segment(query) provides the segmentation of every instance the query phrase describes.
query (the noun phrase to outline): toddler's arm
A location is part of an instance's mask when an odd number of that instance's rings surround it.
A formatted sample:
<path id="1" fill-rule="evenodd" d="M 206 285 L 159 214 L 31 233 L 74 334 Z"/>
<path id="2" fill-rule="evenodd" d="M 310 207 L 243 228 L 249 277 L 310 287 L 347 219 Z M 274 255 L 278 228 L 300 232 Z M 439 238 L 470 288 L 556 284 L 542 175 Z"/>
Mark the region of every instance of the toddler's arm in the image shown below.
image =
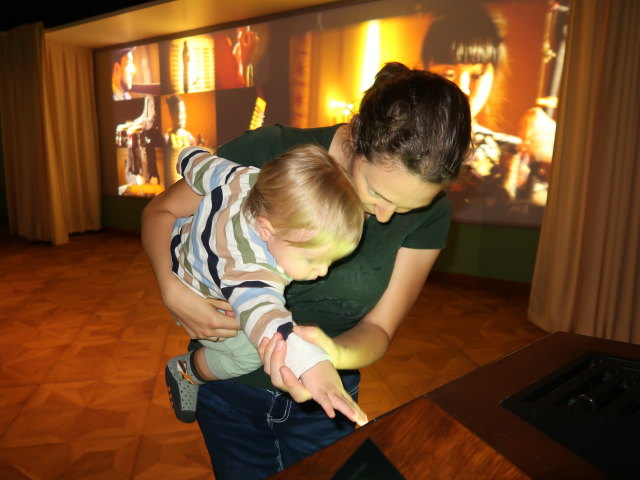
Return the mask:
<path id="1" fill-rule="evenodd" d="M 207 150 L 201 147 L 189 147 L 182 150 L 179 155 L 176 168 L 178 173 L 182 175 L 186 183 L 191 187 L 193 191 L 200 195 L 204 195 L 229 182 L 235 172 L 240 169 L 245 170 L 255 170 L 256 176 L 259 169 L 252 167 L 244 167 L 234 162 L 213 155 Z"/>
<path id="2" fill-rule="evenodd" d="M 284 285 L 277 283 L 282 281 L 281 277 L 274 273 L 271 282 L 267 282 L 267 272 L 261 272 L 263 286 L 243 289 L 236 288 L 233 293 L 229 296 L 229 300 L 243 329 L 253 345 L 257 348 L 260 341 L 265 337 L 271 338 L 278 331 L 286 341 L 287 349 L 285 363 L 298 378 L 305 372 L 318 363 L 326 360 L 330 361 L 329 355 L 319 347 L 307 341 L 292 331 L 294 324 L 291 314 L 286 308 L 283 293 Z M 253 284 L 258 283 L 254 280 Z"/>

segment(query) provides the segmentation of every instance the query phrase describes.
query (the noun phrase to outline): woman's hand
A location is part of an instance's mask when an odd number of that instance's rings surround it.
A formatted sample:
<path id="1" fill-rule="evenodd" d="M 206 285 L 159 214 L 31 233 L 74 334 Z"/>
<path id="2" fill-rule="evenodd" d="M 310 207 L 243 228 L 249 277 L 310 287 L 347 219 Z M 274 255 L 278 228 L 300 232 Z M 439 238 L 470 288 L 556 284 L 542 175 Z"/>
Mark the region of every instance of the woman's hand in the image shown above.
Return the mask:
<path id="1" fill-rule="evenodd" d="M 329 356 L 333 365 L 337 369 L 341 369 L 345 368 L 341 363 L 341 359 L 343 355 L 343 348 L 339 345 L 321 329 L 316 326 L 305 326 L 295 325 L 293 328 L 293 332 L 300 336 L 304 340 L 317 346 L 326 352 Z"/>
<path id="2" fill-rule="evenodd" d="M 290 368 L 285 365 L 286 349 L 286 343 L 280 333 L 276 333 L 270 338 L 266 337 L 262 339 L 258 346 L 258 352 L 261 360 L 264 366 L 264 371 L 271 377 L 271 381 L 274 386 L 280 390 L 287 391 L 296 402 L 300 403 L 308 400 L 312 398 L 311 394 L 301 382 L 297 378 Z"/>
<path id="3" fill-rule="evenodd" d="M 176 321 L 192 339 L 208 339 L 216 342 L 219 337 L 224 338 L 235 337 L 240 327 L 234 316 L 229 304 L 224 301 L 200 297 L 174 276 L 175 281 L 165 284 L 162 289 L 162 300 Z"/>
<path id="4" fill-rule="evenodd" d="M 334 340 L 323 332 L 319 327 L 313 326 L 306 326 L 294 325 L 293 332 L 308 342 L 317 346 L 326 352 L 329 356 L 333 365 L 337 369 L 345 368 L 340 364 L 340 359 L 342 355 L 342 347 L 334 342 Z M 259 345 L 258 349 L 262 362 L 266 367 L 267 374 L 272 370 L 278 370 L 278 364 L 273 369 L 269 367 L 272 362 L 271 358 L 277 346 L 276 344 L 277 340 L 282 338 L 280 334 L 276 334 L 270 339 L 264 338 Z"/>
<path id="5" fill-rule="evenodd" d="M 190 216 L 195 212 L 202 198 L 193 191 L 184 180 L 180 180 L 152 200 L 145 208 L 142 215 L 142 243 L 151 265 L 162 296 L 162 300 L 174 318 L 191 338 L 216 340 L 220 337 L 226 338 L 236 336 L 240 327 L 232 315 L 222 313 L 218 310 L 230 312 L 230 307 L 226 302 L 203 298 L 196 294 L 173 274 L 170 248 L 172 228 L 177 218 Z"/>

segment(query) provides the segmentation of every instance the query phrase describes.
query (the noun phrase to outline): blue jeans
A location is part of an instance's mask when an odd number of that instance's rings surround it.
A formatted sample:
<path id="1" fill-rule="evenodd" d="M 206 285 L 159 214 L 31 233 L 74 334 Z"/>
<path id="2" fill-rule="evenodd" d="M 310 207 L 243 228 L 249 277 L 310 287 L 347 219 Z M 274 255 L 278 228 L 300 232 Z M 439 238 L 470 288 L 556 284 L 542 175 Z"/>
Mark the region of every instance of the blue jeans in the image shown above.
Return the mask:
<path id="1" fill-rule="evenodd" d="M 314 401 L 298 404 L 286 393 L 247 386 L 228 379 L 208 383 L 200 387 L 197 409 L 197 419 L 210 455 L 216 480 L 260 480 L 275 474 L 339 439 L 354 430 L 354 424 L 337 411 L 336 418 L 330 419 Z M 350 372 L 342 376 L 345 389 L 357 401 L 360 373 Z"/>

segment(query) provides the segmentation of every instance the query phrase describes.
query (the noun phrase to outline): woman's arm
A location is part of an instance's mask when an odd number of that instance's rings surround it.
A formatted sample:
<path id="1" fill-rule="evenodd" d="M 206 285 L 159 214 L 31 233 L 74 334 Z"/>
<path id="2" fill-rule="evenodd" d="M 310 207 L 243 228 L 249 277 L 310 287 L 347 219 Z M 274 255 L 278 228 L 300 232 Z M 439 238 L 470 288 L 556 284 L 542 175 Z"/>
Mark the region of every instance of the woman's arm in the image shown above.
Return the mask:
<path id="1" fill-rule="evenodd" d="M 354 369 L 366 366 L 378 360 L 383 356 L 400 325 L 414 304 L 434 263 L 438 256 L 440 250 L 430 250 L 401 248 L 398 253 L 388 287 L 376 305 L 355 327 L 331 340 L 318 327 L 295 327 L 294 331 L 307 340 L 318 345 L 328 353 L 337 369 Z M 284 355 L 281 350 L 275 350 L 275 342 L 264 342 L 259 345 L 259 351 L 275 386 L 282 389 L 292 391 L 295 399 L 307 396 L 296 379 L 284 365 Z"/>
<path id="2" fill-rule="evenodd" d="M 382 357 L 387 350 L 400 325 L 414 304 L 438 255 L 441 250 L 429 250 L 401 248 L 398 253 L 388 287 L 374 308 L 353 328 L 333 339 L 336 346 L 334 352 L 328 352 L 334 361 L 334 365 L 339 369 L 356 369 L 369 365 Z"/>
<path id="3" fill-rule="evenodd" d="M 226 302 L 200 297 L 180 281 L 172 272 L 170 249 L 171 232 L 176 218 L 189 216 L 194 213 L 202 199 L 181 179 L 151 201 L 145 208 L 142 215 L 142 244 L 151 265 L 165 305 L 191 338 L 234 337 L 239 327 L 234 319 L 220 313 L 217 309 L 230 310 Z"/>

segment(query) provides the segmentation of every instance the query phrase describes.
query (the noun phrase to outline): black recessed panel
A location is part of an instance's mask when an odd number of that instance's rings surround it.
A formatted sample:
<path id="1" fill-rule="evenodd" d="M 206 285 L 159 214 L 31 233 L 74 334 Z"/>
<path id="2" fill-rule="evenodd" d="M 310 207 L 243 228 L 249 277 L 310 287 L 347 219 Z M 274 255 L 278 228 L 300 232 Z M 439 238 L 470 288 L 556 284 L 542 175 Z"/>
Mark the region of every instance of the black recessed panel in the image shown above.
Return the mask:
<path id="1" fill-rule="evenodd" d="M 501 401 L 502 405 L 561 444 L 608 474 L 618 478 L 640 478 L 640 361 L 627 359 L 596 352 L 588 352 L 518 393 Z"/>
<path id="2" fill-rule="evenodd" d="M 371 439 L 366 439 L 363 443 L 345 463 L 336 474 L 332 480 L 404 480 L 404 478 Z"/>

